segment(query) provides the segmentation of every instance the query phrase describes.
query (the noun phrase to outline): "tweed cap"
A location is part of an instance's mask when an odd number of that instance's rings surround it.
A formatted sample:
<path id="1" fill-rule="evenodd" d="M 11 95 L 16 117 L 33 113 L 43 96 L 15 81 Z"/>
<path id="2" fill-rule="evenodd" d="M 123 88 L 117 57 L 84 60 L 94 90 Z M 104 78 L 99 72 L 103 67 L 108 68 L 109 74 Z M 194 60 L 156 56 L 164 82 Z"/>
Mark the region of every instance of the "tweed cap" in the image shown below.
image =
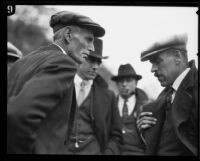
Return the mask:
<path id="1" fill-rule="evenodd" d="M 95 37 L 100 37 L 104 36 L 105 32 L 105 29 L 88 17 L 80 14 L 68 11 L 61 11 L 51 16 L 50 23 L 49 21 L 51 28 L 52 26 L 53 30 L 54 33 L 60 29 L 66 26 L 71 25 L 75 25 L 81 27 L 86 28 L 92 31 Z"/>
<path id="2" fill-rule="evenodd" d="M 103 50 L 103 41 L 101 39 L 97 38 L 95 38 L 94 41 L 94 45 L 95 51 L 93 52 L 92 50 L 88 56 L 95 57 L 95 58 L 104 59 L 108 58 L 108 56 L 102 56 Z"/>
<path id="3" fill-rule="evenodd" d="M 120 66 L 118 70 L 118 75 L 116 76 L 111 77 L 111 80 L 116 81 L 120 80 L 121 78 L 130 77 L 137 79 L 135 80 L 139 80 L 143 77 L 140 75 L 136 74 L 136 73 L 133 67 L 129 64 L 124 64 L 126 65 L 120 65 Z"/>
<path id="4" fill-rule="evenodd" d="M 145 61 L 150 59 L 152 56 L 156 56 L 155 55 L 165 51 L 169 49 L 176 49 L 186 51 L 187 49 L 186 50 L 187 41 L 188 39 L 187 34 L 181 34 L 177 35 L 174 35 L 170 37 L 167 38 L 167 39 L 157 42 L 153 43 L 151 46 L 141 53 L 141 61 Z"/>
<path id="5" fill-rule="evenodd" d="M 7 42 L 7 56 L 12 56 L 10 57 L 18 59 L 21 58 L 23 56 L 22 52 L 16 47 L 11 43 L 9 42 Z"/>

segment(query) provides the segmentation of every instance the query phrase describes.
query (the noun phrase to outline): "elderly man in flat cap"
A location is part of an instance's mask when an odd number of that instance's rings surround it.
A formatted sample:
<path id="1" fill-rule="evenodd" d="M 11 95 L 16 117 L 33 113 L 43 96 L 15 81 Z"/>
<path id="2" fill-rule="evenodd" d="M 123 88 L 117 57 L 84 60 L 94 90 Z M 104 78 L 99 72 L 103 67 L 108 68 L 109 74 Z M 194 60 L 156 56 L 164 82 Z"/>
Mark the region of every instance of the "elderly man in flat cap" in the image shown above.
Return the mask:
<path id="1" fill-rule="evenodd" d="M 53 29 L 54 35 L 54 42 L 48 46 L 42 47 L 24 57 L 15 63 L 11 69 L 8 76 L 7 109 L 7 153 L 22 154 L 28 154 L 32 153 L 37 154 L 66 154 L 70 137 L 72 132 L 76 108 L 76 101 L 74 85 L 74 77 L 77 71 L 77 67 L 91 51 L 95 51 L 93 43 L 94 37 L 102 37 L 105 33 L 105 29 L 88 17 L 75 13 L 66 11 L 62 11 L 51 16 L 50 25 Z"/>
<path id="2" fill-rule="evenodd" d="M 187 34 L 179 34 L 181 35 L 176 35 L 164 41 L 158 42 L 154 44 L 148 49 L 141 54 L 141 61 L 149 60 L 151 62 L 152 66 L 151 70 L 158 79 L 162 87 L 166 87 L 164 89 L 158 97 L 156 101 L 146 105 L 143 108 L 143 113 L 139 116 L 138 125 L 145 139 L 146 143 L 146 155 L 171 156 L 183 156 L 187 155 L 192 156 L 197 156 L 197 125 L 198 121 L 197 117 L 198 109 L 197 100 L 198 102 L 197 93 L 198 89 L 197 70 L 194 63 L 194 60 L 188 62 L 187 49 L 186 51 L 187 38 Z M 153 113 L 153 117 L 157 119 L 157 122 L 152 121 L 152 115 L 147 113 L 149 112 Z M 152 123 L 156 125 L 152 126 Z"/>
<path id="3" fill-rule="evenodd" d="M 115 96 L 113 92 L 108 89 L 108 85 L 104 79 L 98 74 L 98 70 L 103 59 L 105 59 L 108 57 L 102 56 L 103 40 L 95 38 L 94 43 L 95 48 L 95 52 L 91 52 L 89 55 L 78 68 L 74 81 L 76 92 L 77 106 L 75 117 L 72 133 L 68 148 L 68 154 L 81 155 L 116 155 L 120 154 L 120 145 L 122 140 L 120 118 L 116 107 Z"/>
<path id="4" fill-rule="evenodd" d="M 139 111 L 141 106 L 146 103 L 147 103 L 148 99 L 147 95 L 142 89 L 138 88 L 137 87 L 138 81 L 143 78 L 142 77 L 142 76 L 136 73 L 133 67 L 129 64 L 123 64 L 125 65 L 120 65 L 117 76 L 113 76 L 111 79 L 116 82 L 118 88 L 119 94 L 117 97 L 117 106 L 121 119 L 122 123 L 122 127 L 123 139 L 121 149 L 121 155 L 144 155 L 144 150 L 145 146 L 143 141 L 137 128 L 136 121 L 137 115 Z"/>
<path id="5" fill-rule="evenodd" d="M 21 51 L 15 46 L 10 42 L 7 42 L 7 73 L 8 73 L 10 69 L 14 62 L 21 58 L 23 55 Z"/>

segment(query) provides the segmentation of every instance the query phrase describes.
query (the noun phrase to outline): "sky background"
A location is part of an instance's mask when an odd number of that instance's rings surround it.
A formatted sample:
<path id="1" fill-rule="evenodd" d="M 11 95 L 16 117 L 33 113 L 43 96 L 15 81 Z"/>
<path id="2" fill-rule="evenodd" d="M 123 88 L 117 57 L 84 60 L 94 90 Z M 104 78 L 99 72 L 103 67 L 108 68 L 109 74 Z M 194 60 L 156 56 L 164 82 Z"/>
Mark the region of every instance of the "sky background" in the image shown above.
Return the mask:
<path id="1" fill-rule="evenodd" d="M 104 65 L 115 75 L 117 75 L 118 69 L 121 64 L 129 63 L 133 66 L 137 73 L 144 77 L 139 81 L 138 86 L 146 91 L 152 98 L 156 98 L 163 88 L 160 85 L 160 84 L 150 71 L 151 69 L 151 65 L 148 61 L 146 62 L 140 62 L 140 56 L 141 52 L 149 46 L 156 41 L 164 39 L 164 38 L 174 34 L 187 33 L 188 35 L 188 43 L 187 47 L 188 51 L 188 56 L 189 60 L 194 59 L 198 67 L 197 61 L 198 43 L 198 17 L 196 13 L 198 9 L 197 7 L 157 7 L 123 6 L 73 6 L 66 5 L 61 6 L 47 6 L 56 9 L 56 13 L 58 11 L 66 10 L 80 13 L 89 17 L 98 23 L 105 28 L 106 32 L 105 36 L 102 39 L 104 43 L 103 50 L 103 55 L 110 57 L 104 61 Z"/>

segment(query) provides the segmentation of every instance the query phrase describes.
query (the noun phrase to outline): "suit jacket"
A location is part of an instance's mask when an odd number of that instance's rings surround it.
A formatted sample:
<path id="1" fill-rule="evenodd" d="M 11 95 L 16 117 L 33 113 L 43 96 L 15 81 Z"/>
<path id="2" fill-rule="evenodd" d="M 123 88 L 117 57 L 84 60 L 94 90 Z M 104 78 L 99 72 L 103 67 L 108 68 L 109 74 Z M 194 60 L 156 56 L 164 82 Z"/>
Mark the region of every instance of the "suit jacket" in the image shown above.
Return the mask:
<path id="1" fill-rule="evenodd" d="M 141 146 L 132 145 L 132 148 L 129 146 L 130 144 L 127 147 L 126 142 L 124 142 L 122 148 L 122 152 L 126 155 L 127 152 L 129 156 L 130 155 L 142 155 L 144 154 L 144 150 L 143 143 L 140 136 L 139 132 L 137 128 L 136 122 L 136 118 L 135 117 L 135 122 L 132 122 L 131 125 L 133 129 L 134 127 L 134 136 L 138 136 L 131 139 L 135 139 L 139 140 L 135 142 L 141 142 Z M 138 88 L 137 87 L 135 92 L 136 97 L 136 101 L 134 109 L 132 113 L 131 112 L 132 117 L 134 117 L 134 113 L 135 111 L 137 116 L 138 115 L 140 111 L 140 108 L 145 104 L 148 102 L 148 98 L 146 94 L 142 89 Z M 117 103 L 118 103 L 119 97 L 118 95 L 117 99 Z M 133 142 L 135 140 L 130 140 L 130 142 L 129 143 Z M 126 135 L 122 136 L 125 137 L 125 136 Z M 138 148 L 138 152 L 137 150 Z"/>
<path id="2" fill-rule="evenodd" d="M 189 65 L 191 69 L 181 83 L 176 93 L 172 106 L 172 121 L 175 132 L 178 137 L 183 144 L 192 154 L 197 155 L 197 127 L 198 119 L 197 121 L 198 105 L 198 99 L 197 95 L 198 89 L 197 70 L 195 66 L 194 61 L 190 61 Z M 156 153 L 156 149 L 159 142 L 159 137 L 161 133 L 163 122 L 164 124 L 164 103 L 166 92 L 166 88 L 165 88 L 158 97 L 156 101 L 146 105 L 143 108 L 144 111 L 153 111 L 153 115 L 158 119 L 157 123 L 153 127 L 148 129 L 144 132 L 144 136 L 146 141 L 146 154 L 149 155 L 155 155 Z"/>
<path id="3" fill-rule="evenodd" d="M 100 144 L 101 148 L 103 154 L 108 155 L 116 155 L 120 154 L 120 146 L 122 138 L 121 130 L 121 126 L 122 126 L 120 118 L 119 113 L 116 106 L 117 106 L 114 93 L 112 91 L 108 90 L 108 86 L 106 82 L 99 76 L 97 76 L 94 81 L 93 85 L 92 86 L 93 94 L 92 99 L 93 99 L 91 115 L 92 117 L 92 122 L 95 133 L 96 131 L 97 138 Z"/>
<path id="4" fill-rule="evenodd" d="M 67 139 L 69 135 L 69 128 L 71 124 L 72 117 L 76 107 L 74 103 L 75 95 L 73 94 L 74 88 L 73 81 L 76 70 L 75 62 L 68 56 L 63 54 L 57 46 L 52 44 L 46 47 L 43 47 L 29 54 L 14 64 L 10 71 L 8 76 L 7 97 L 7 153 L 42 153 L 46 154 L 53 153 L 65 153 L 65 147 L 64 143 Z"/>

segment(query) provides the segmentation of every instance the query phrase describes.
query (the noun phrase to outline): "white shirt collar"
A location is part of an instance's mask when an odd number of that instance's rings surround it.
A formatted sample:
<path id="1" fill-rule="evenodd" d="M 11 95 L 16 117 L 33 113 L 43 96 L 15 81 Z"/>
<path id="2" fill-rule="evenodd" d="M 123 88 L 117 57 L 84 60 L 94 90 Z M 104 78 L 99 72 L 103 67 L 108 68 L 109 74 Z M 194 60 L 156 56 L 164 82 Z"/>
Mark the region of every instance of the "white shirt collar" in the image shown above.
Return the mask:
<path id="1" fill-rule="evenodd" d="M 178 88 L 183 80 L 187 74 L 189 72 L 190 68 L 187 68 L 177 77 L 172 86 L 175 91 L 177 91 Z"/>
<path id="2" fill-rule="evenodd" d="M 135 94 L 133 95 L 132 96 L 128 98 L 127 105 L 128 109 L 128 113 L 130 116 L 133 111 L 135 107 L 136 102 L 136 98 Z M 122 116 L 122 112 L 124 103 L 124 98 L 122 98 L 119 94 L 118 107 L 120 115 L 121 116 Z"/>
<path id="3" fill-rule="evenodd" d="M 81 86 L 80 85 L 83 80 L 86 84 L 86 86 L 91 86 L 93 84 L 93 80 L 84 80 L 77 74 L 75 74 L 74 81 L 75 85 Z"/>
<path id="4" fill-rule="evenodd" d="M 81 83 L 83 80 L 78 74 L 76 74 L 74 80 L 76 94 L 76 98 L 78 98 L 78 95 L 81 87 Z M 85 94 L 84 99 L 87 97 L 91 89 L 93 82 L 93 80 L 84 80 L 85 82 L 86 83 L 85 88 Z"/>
<path id="5" fill-rule="evenodd" d="M 67 55 L 67 54 L 63 48 L 57 44 L 55 43 L 52 44 L 56 45 L 59 49 L 60 47 L 60 51 L 61 50 L 63 54 Z"/>

